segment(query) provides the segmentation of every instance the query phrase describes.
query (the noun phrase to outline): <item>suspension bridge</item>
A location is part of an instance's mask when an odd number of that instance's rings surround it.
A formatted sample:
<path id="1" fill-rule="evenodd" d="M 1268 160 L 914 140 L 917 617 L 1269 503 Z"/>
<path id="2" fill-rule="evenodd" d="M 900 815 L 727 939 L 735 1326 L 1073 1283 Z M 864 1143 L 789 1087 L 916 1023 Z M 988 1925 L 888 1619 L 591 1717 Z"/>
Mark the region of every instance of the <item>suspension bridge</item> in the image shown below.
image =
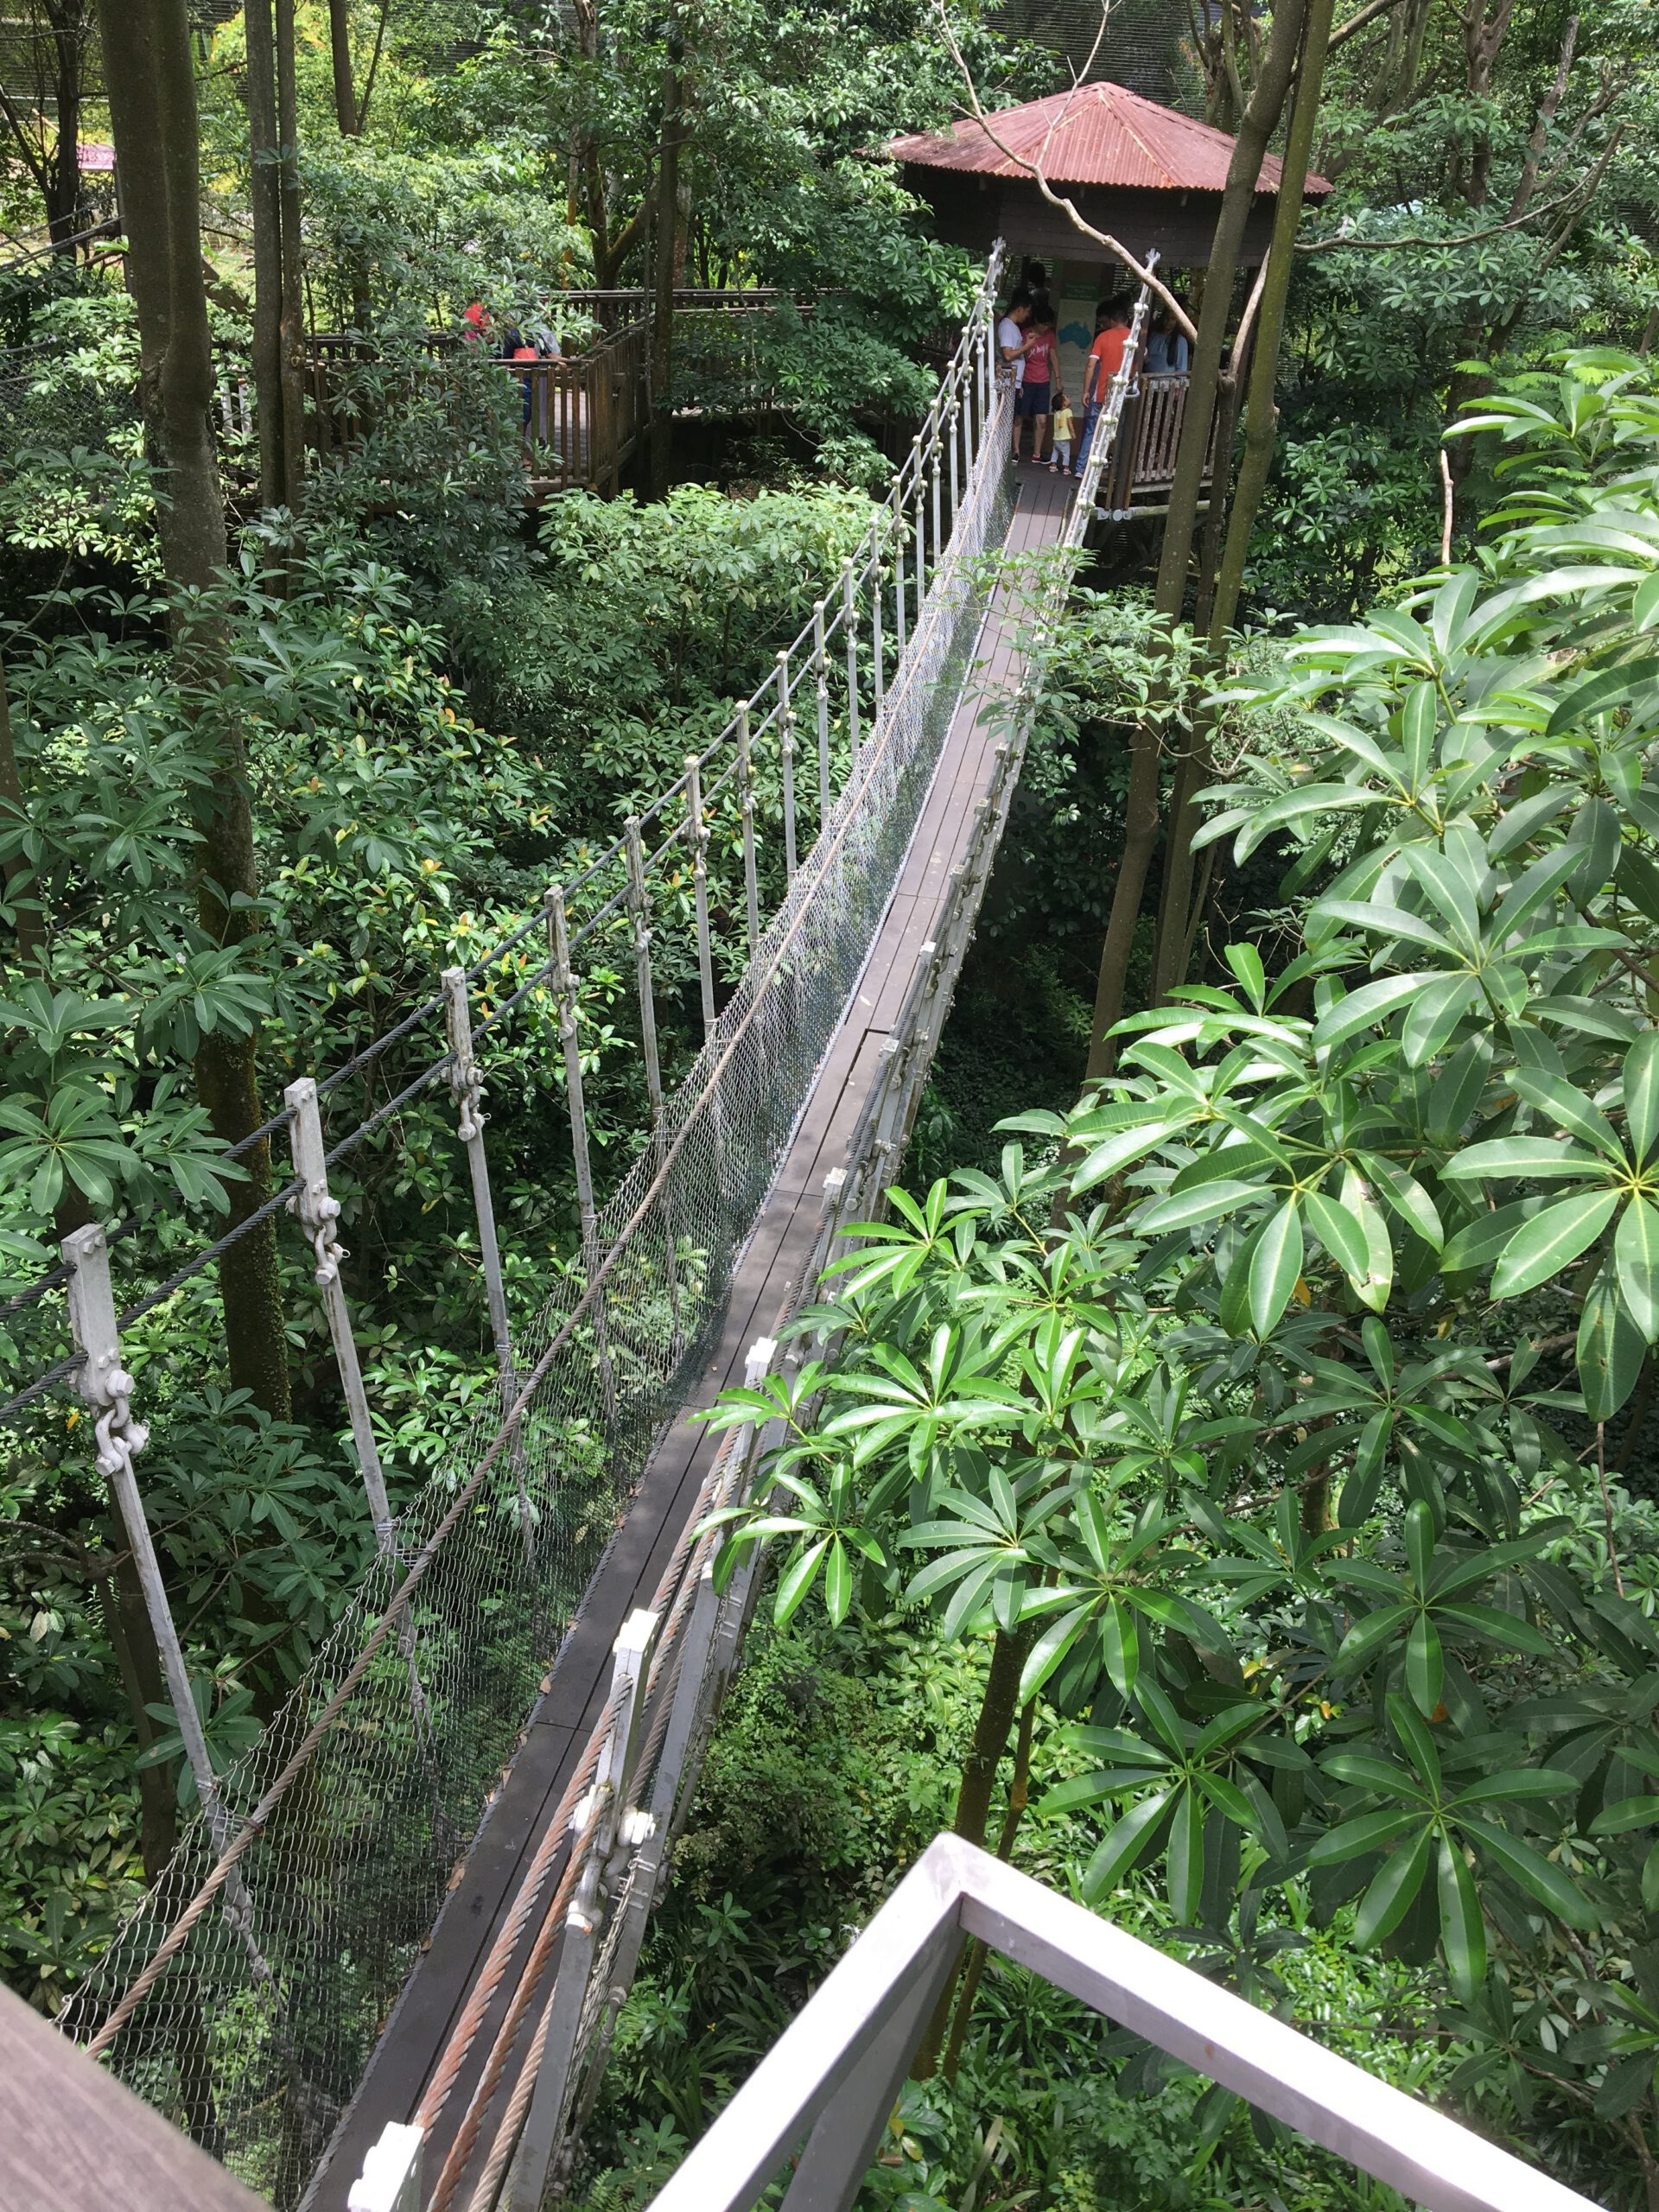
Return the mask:
<path id="1" fill-rule="evenodd" d="M 80 1394 L 138 1566 L 200 1803 L 174 1859 L 63 2012 L 60 2027 L 283 2212 L 486 2212 L 541 2205 L 582 2124 L 749 1613 L 753 1568 L 716 1593 L 702 1521 L 749 1487 L 768 1440 L 748 1427 L 715 1440 L 692 1417 L 729 1383 L 767 1371 L 840 1227 L 869 1214 L 901 1154 L 1019 777 L 1030 684 L 1110 465 L 1137 353 L 1128 346 L 1077 482 L 1009 464 L 1011 392 L 996 371 L 997 252 L 929 411 L 863 543 L 771 675 L 710 747 L 534 918 L 387 1033 L 442 1016 L 448 1049 L 349 1132 L 324 1131 L 323 1109 L 340 1076 L 293 1083 L 269 1132 L 290 1146 L 294 1173 L 252 1216 L 124 1313 L 117 1312 L 105 1230 L 67 1238 L 63 1268 L 76 1345 L 0 1414 L 55 1390 Z M 232 1772 L 214 1774 L 144 1510 L 143 1426 L 120 1334 L 213 1263 L 227 1242 L 286 1208 L 310 1243 L 376 1548 L 371 1569 L 304 1679 Z M 448 1085 L 475 1208 L 499 1393 L 415 1503 L 392 1514 L 344 1284 L 331 1173 L 410 1097 Z M 510 1327 L 483 1109 L 490 1038 L 518 1002 L 544 988 L 557 1006 L 582 1250 L 527 1328 Z M 578 958 L 620 925 L 631 942 L 651 1135 L 613 1196 L 595 1203 L 577 1031 Z M 705 1039 L 684 1081 L 664 1089 L 655 1020 L 666 872 L 682 871 Z M 707 872 L 712 810 L 729 793 L 740 820 L 748 964 L 717 1012 Z M 763 765 L 779 790 L 785 866 L 781 903 L 761 914 L 754 815 Z M 476 985 L 512 954 L 523 979 L 474 1021 Z"/>

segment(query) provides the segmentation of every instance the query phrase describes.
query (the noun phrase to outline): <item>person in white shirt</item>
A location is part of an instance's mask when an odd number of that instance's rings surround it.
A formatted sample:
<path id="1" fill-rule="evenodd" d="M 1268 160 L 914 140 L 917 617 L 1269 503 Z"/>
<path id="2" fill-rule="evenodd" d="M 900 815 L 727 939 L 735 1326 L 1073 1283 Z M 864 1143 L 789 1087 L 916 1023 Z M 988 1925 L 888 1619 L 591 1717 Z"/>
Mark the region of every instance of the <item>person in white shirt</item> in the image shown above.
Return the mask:
<path id="1" fill-rule="evenodd" d="M 1021 291 L 1014 293 L 997 325 L 996 335 L 999 380 L 1010 384 L 1017 397 L 1014 419 L 1014 451 L 1017 460 L 1020 443 L 1018 395 L 1024 378 L 1024 358 L 1029 342 L 1026 330 L 1033 312 L 1030 294 Z"/>

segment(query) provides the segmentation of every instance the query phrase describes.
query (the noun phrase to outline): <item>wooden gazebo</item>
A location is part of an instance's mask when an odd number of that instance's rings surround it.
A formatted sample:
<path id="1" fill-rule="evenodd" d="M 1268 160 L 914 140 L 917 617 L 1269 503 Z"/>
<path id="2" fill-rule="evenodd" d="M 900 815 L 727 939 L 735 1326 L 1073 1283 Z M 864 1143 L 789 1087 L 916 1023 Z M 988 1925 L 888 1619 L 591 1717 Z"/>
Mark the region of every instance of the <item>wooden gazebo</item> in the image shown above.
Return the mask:
<path id="1" fill-rule="evenodd" d="M 1138 258 L 1156 249 L 1166 270 L 1200 269 L 1206 258 L 1235 143 L 1228 135 L 1110 83 L 1099 81 L 991 114 L 988 125 L 968 118 L 946 132 L 900 137 L 887 149 L 903 167 L 906 185 L 932 207 L 939 237 L 983 254 L 999 235 L 1017 253 L 1097 268 L 1106 278 L 1116 266 L 1045 198 L 1029 165 L 1038 164 L 1050 184 L 1073 200 L 1084 219 L 1116 238 Z M 1263 160 L 1242 258 L 1248 266 L 1265 257 L 1281 169 L 1276 156 Z M 1309 176 L 1305 196 L 1319 198 L 1332 188 L 1324 179 Z"/>
<path id="2" fill-rule="evenodd" d="M 1032 165 L 1096 229 L 1109 234 L 1140 261 L 1156 250 L 1161 276 L 1179 292 L 1182 271 L 1200 270 L 1206 262 L 1235 143 L 1228 135 L 1109 82 L 1096 82 L 989 115 L 988 123 L 965 118 L 947 132 L 900 137 L 887 147 L 910 190 L 929 205 L 940 238 L 985 255 L 1000 236 L 1015 257 L 1042 261 L 1058 315 L 1061 377 L 1070 392 L 1080 397 L 1096 302 L 1130 288 L 1128 272 L 1043 195 Z M 1121 515 L 1159 512 L 1166 497 L 1185 406 L 1186 378 L 1168 373 L 1141 376 L 1124 421 L 1117 459 L 1102 488 L 1101 510 Z M 1279 160 L 1264 158 L 1240 257 L 1247 271 L 1265 259 L 1282 170 Z M 1332 189 L 1325 179 L 1308 176 L 1304 197 L 1317 200 Z"/>

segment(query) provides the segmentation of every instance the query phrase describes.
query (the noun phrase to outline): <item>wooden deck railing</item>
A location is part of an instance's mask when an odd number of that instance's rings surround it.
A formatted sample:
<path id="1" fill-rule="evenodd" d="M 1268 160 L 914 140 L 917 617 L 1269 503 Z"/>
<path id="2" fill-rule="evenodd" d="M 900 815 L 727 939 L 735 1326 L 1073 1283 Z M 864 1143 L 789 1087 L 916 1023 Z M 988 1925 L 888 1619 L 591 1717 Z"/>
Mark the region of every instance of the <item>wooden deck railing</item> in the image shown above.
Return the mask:
<path id="1" fill-rule="evenodd" d="M 1175 465 L 1186 408 L 1189 378 L 1185 373 L 1142 373 L 1128 400 L 1118 447 L 1101 483 L 1097 510 L 1112 514 L 1126 514 L 1166 502 L 1175 474 Z M 1213 471 L 1216 426 L 1212 419 L 1209 448 L 1205 456 L 1203 481 L 1208 486 Z"/>
<path id="2" fill-rule="evenodd" d="M 581 349 L 550 358 L 515 361 L 483 354 L 490 367 L 519 385 L 525 453 L 536 498 L 584 486 L 611 493 L 649 425 L 652 299 L 642 290 L 551 294 L 547 319 L 556 327 L 583 315 L 601 334 Z M 676 402 L 714 411 L 764 402 L 756 366 L 753 319 L 776 309 L 785 296 L 766 287 L 740 289 L 676 291 Z M 353 372 L 378 357 L 378 348 L 348 334 L 319 333 L 308 340 L 306 374 L 308 435 L 323 458 L 342 458 L 366 433 L 365 405 L 371 380 Z M 446 363 L 458 360 L 467 342 L 464 334 L 434 331 L 419 340 L 410 373 L 442 375 Z"/>

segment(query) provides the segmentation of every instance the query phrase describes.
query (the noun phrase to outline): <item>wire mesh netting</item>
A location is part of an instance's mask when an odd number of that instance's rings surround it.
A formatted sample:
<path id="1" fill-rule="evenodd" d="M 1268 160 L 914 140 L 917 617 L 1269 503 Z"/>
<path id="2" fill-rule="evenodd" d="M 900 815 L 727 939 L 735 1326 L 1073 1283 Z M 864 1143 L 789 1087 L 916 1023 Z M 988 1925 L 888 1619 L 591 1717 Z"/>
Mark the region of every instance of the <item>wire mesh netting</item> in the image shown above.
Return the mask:
<path id="1" fill-rule="evenodd" d="M 514 1348 L 521 1414 L 506 1429 L 488 1413 L 397 1528 L 395 1548 L 375 1562 L 315 1665 L 223 1789 L 219 1820 L 192 1823 L 171 1865 L 67 2008 L 64 2024 L 78 2037 L 107 2036 L 106 2062 L 130 2086 L 283 2208 L 296 2204 L 356 2083 L 563 1633 L 664 1429 L 708 1357 L 733 1273 L 874 940 L 955 709 L 990 584 L 979 553 L 1000 542 L 1012 506 L 1001 397 L 981 419 L 979 448 L 948 548 L 847 782 L 690 1073 L 594 1226 L 588 1274 L 566 1275 Z M 238 1860 L 181 1938 L 167 1941 L 233 1837 Z M 982 375 L 983 299 L 958 364 L 961 386 Z M 384 1618 L 400 1585 L 410 1594 L 397 1619 Z"/>

